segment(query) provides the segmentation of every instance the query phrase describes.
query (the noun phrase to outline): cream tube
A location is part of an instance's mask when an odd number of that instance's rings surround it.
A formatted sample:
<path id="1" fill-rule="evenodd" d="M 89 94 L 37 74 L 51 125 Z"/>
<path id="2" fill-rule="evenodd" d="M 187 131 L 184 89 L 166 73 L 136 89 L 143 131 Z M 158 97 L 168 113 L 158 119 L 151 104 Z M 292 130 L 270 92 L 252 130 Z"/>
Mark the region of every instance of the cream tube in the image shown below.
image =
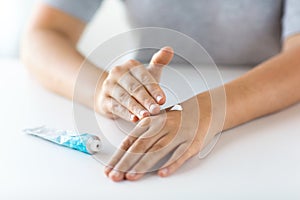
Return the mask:
<path id="1" fill-rule="evenodd" d="M 56 129 L 49 129 L 44 126 L 28 129 L 22 130 L 26 133 L 30 135 L 36 136 L 43 139 L 50 141 L 56 144 L 77 150 L 85 153 L 91 155 L 96 153 L 100 151 L 101 149 L 101 141 L 97 136 L 86 133 L 80 134 L 69 131 Z"/>

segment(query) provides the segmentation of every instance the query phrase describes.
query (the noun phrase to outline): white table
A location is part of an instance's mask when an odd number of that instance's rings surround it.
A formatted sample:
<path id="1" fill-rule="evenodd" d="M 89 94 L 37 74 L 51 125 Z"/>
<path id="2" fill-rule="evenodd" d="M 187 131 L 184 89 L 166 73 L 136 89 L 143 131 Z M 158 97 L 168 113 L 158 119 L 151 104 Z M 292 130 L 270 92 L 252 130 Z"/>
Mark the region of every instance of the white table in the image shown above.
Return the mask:
<path id="1" fill-rule="evenodd" d="M 25 69 L 18 61 L 2 60 L 0 64 L 0 86 L 1 90 L 0 119 L 0 132 L 1 136 L 0 153 L 0 199 L 75 199 L 124 199 L 155 199 L 160 197 L 172 199 L 300 199 L 300 116 L 300 104 L 293 106 L 283 111 L 251 122 L 224 133 L 213 151 L 206 159 L 200 161 L 196 156 L 185 164 L 178 172 L 167 178 L 160 178 L 153 173 L 136 182 L 128 182 L 114 183 L 104 176 L 102 165 L 91 157 L 82 153 L 55 145 L 23 134 L 21 129 L 45 124 L 50 127 L 69 129 L 75 129 L 73 114 L 72 102 L 46 91 L 31 78 Z M 247 71 L 248 67 L 223 67 L 221 70 L 224 80 L 227 81 Z M 101 119 L 114 130 L 114 122 L 105 119 Z M 88 109 L 80 108 L 82 113 L 92 113 Z M 89 127 L 86 121 L 86 130 L 90 132 L 96 131 Z M 189 69 L 181 67 L 182 71 L 189 73 Z"/>

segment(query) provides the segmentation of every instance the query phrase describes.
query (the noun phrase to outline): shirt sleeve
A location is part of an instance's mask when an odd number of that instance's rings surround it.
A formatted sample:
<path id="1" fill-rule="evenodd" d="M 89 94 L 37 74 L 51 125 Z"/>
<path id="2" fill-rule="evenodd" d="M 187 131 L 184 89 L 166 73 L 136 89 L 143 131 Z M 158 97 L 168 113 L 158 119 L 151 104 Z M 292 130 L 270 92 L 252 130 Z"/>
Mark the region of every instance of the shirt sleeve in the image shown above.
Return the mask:
<path id="1" fill-rule="evenodd" d="M 47 4 L 62 11 L 71 15 L 85 22 L 89 22 L 92 18 L 100 6 L 102 2 L 102 0 L 41 0 L 42 2 Z"/>
<path id="2" fill-rule="evenodd" d="M 298 0 L 285 0 L 284 3 L 285 1 L 283 16 L 282 27 L 283 25 L 282 34 L 282 38 L 284 39 L 290 36 L 295 34 L 300 33 L 300 1 Z"/>

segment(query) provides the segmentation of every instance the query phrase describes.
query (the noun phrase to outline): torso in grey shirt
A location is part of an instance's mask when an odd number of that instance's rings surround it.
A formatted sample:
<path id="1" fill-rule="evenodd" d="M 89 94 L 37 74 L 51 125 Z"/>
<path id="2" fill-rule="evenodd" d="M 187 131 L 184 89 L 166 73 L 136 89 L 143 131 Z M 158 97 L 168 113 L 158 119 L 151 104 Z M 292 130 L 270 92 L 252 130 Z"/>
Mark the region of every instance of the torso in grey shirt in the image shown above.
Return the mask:
<path id="1" fill-rule="evenodd" d="M 177 0 L 124 0 L 132 27 L 162 27 L 176 30 L 185 34 L 193 38 L 203 46 L 217 64 L 246 65 L 259 63 L 279 53 L 281 49 L 282 40 L 291 35 L 300 32 L 300 0 L 197 0 L 191 0 L 187 1 Z M 51 5 L 79 18 L 84 21 L 89 21 L 102 0 L 43 0 Z"/>

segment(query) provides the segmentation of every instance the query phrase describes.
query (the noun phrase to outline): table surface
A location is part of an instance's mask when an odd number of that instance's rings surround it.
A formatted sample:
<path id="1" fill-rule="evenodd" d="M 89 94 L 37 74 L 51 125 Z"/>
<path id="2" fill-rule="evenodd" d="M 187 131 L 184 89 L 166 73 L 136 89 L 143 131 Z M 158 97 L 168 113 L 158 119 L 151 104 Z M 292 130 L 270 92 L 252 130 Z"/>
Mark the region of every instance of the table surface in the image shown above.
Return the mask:
<path id="1" fill-rule="evenodd" d="M 90 156 L 73 150 L 61 147 L 22 133 L 22 129 L 42 125 L 46 125 L 53 128 L 76 130 L 79 124 L 81 129 L 98 134 L 96 127 L 86 116 L 95 116 L 93 112 L 83 107 L 77 106 L 74 113 L 73 103 L 42 88 L 28 73 L 19 61 L 7 60 L 0 60 L 0 86 L 1 90 L 0 119 L 0 132 L 1 136 L 0 155 L 0 199 L 57 199 L 81 199 L 85 197 L 89 199 L 99 199 L 109 197 L 113 199 L 147 199 L 160 198 L 181 199 L 186 197 L 192 199 L 300 199 L 300 155 L 300 104 L 295 105 L 283 111 L 250 122 L 223 133 L 216 146 L 209 156 L 202 160 L 195 156 L 173 175 L 167 178 L 161 178 L 150 172 L 141 181 L 114 183 L 103 175 L 103 165 Z M 170 70 L 185 77 L 195 85 L 195 93 L 205 89 L 205 84 L 198 84 L 196 76 L 192 69 L 182 66 L 178 66 Z M 119 120 L 118 123 L 96 115 L 98 123 L 105 127 L 102 131 L 115 134 L 121 131 L 117 127 L 130 128 L 127 124 Z M 219 67 L 224 83 L 246 72 L 250 67 Z M 164 74 L 164 80 L 172 82 L 171 86 L 165 86 L 171 90 L 169 96 L 183 83 L 170 72 Z M 204 73 L 213 74 L 214 69 L 206 66 L 202 68 Z M 118 139 L 111 137 L 108 141 L 118 143 Z M 172 104 L 174 99 L 167 103 Z M 187 97 L 183 95 L 178 99 Z"/>

